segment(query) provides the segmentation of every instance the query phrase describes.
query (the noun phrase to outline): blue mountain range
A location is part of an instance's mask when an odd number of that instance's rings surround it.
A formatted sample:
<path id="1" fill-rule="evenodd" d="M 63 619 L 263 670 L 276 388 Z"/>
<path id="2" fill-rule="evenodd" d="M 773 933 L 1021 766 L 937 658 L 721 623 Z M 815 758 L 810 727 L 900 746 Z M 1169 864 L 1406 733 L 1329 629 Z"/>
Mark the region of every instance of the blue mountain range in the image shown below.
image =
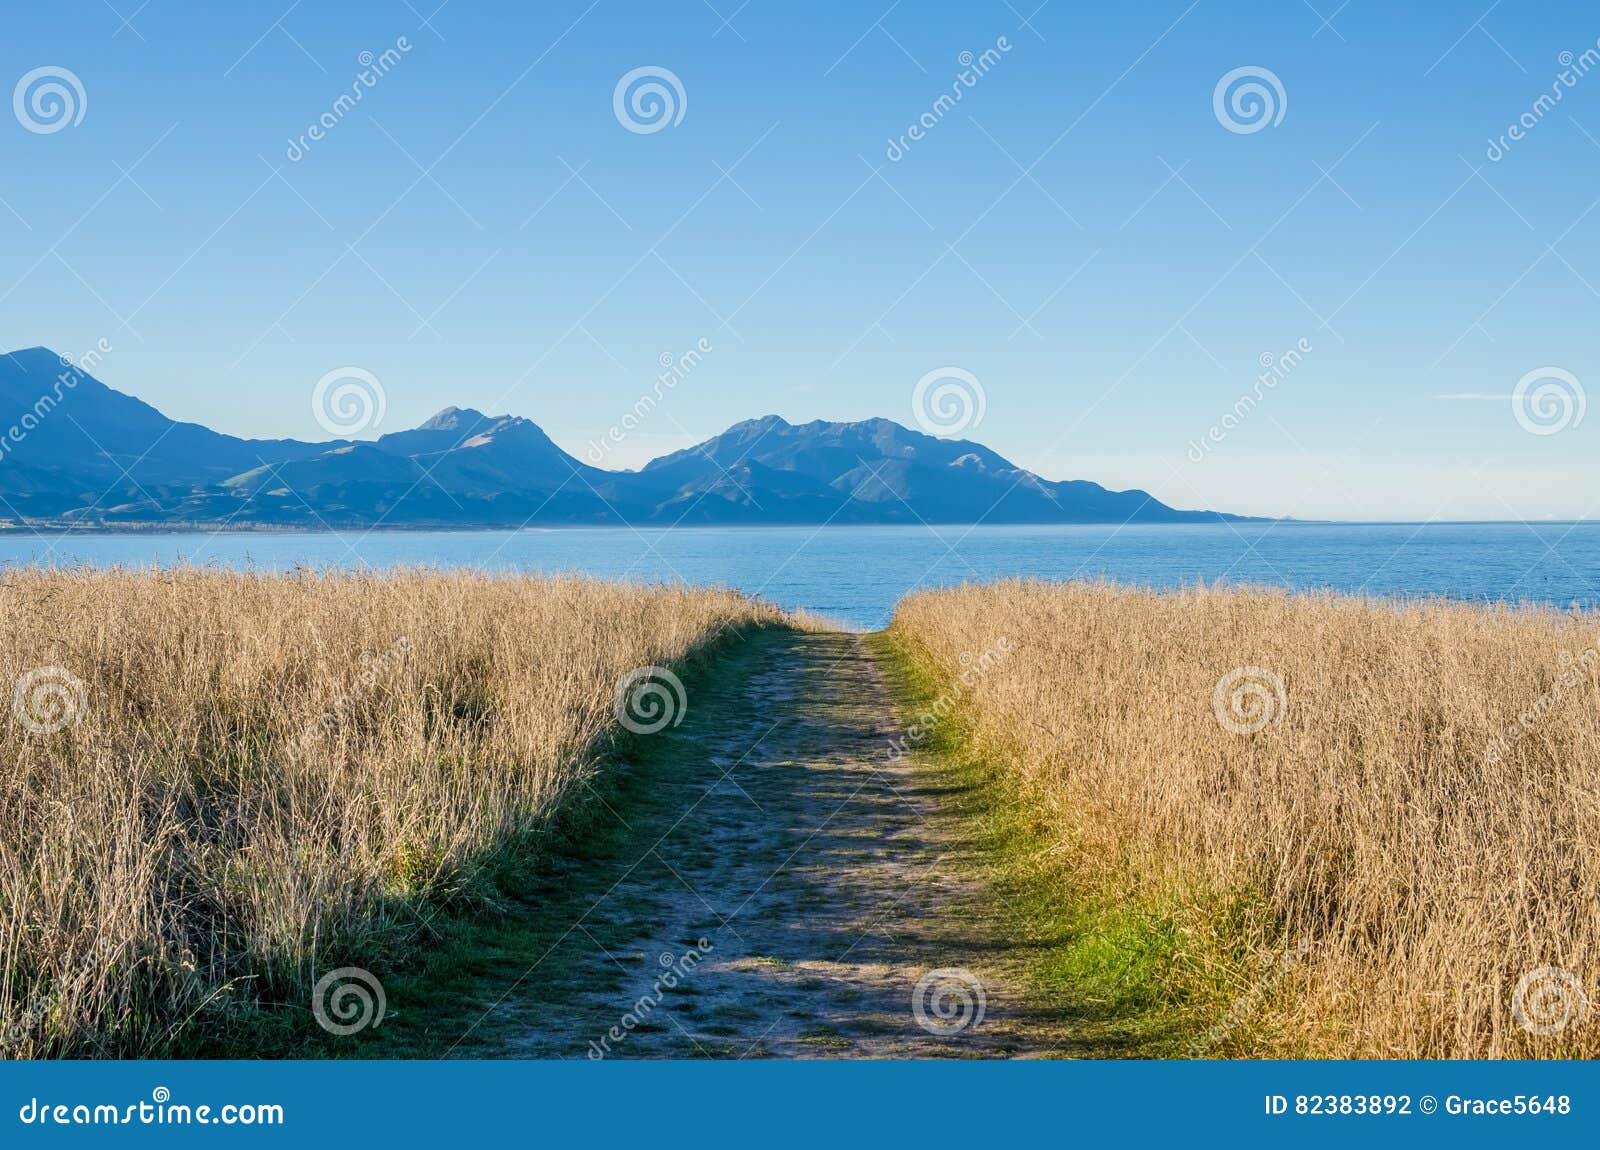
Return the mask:
<path id="1" fill-rule="evenodd" d="M 370 441 L 245 440 L 172 418 L 68 365 L 52 350 L 36 347 L 0 355 L 0 525 L 72 525 L 97 528 L 170 526 L 320 528 L 383 527 L 512 527 L 526 525 L 816 524 L 1217 522 L 1241 517 L 1171 508 L 1141 490 L 1112 491 L 1090 481 L 1047 481 L 973 441 L 932 437 L 886 419 L 792 424 L 774 415 L 737 423 L 721 434 L 633 471 L 603 470 L 566 453 L 529 419 L 448 407 L 419 426 Z"/>

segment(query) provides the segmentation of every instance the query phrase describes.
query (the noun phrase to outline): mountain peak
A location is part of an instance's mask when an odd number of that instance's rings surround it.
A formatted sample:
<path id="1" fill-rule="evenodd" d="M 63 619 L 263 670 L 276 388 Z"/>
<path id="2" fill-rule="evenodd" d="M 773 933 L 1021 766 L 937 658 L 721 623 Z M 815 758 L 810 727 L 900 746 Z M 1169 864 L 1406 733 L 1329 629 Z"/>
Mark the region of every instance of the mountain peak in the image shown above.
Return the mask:
<path id="1" fill-rule="evenodd" d="M 469 408 L 462 408 L 452 405 L 444 408 L 418 426 L 416 430 L 457 430 L 468 429 L 491 422 L 490 417 L 479 411 Z"/>
<path id="2" fill-rule="evenodd" d="M 87 525 L 236 523 L 255 525 L 519 526 L 531 523 L 1095 523 L 1216 521 L 1215 514 L 1176 511 L 1140 491 L 1113 492 L 1087 481 L 1053 482 L 1016 467 L 979 443 L 930 436 L 889 419 L 792 424 L 774 413 L 738 423 L 722 434 L 652 461 L 636 472 L 612 472 L 585 465 L 562 450 L 538 425 L 524 418 L 449 405 L 415 428 L 364 441 L 243 440 L 180 422 L 80 371 L 58 387 L 49 383 L 62 372 L 58 354 L 42 346 L 0 355 L 0 411 L 35 412 L 28 436 L 6 441 L 0 473 L 0 507 L 20 521 Z"/>
<path id="3" fill-rule="evenodd" d="M 792 427 L 789 423 L 781 417 L 775 414 L 768 414 L 761 417 L 739 421 L 728 428 L 723 434 L 731 434 L 749 431 L 753 431 L 762 433 L 775 429 Z"/>

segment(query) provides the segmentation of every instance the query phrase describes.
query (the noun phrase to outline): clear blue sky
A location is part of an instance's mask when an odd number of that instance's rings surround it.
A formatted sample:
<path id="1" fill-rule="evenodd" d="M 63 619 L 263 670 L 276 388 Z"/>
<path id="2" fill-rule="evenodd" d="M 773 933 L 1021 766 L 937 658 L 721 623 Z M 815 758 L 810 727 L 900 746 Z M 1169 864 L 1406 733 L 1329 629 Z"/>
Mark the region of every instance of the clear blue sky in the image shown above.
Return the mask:
<path id="1" fill-rule="evenodd" d="M 170 413 L 240 435 L 326 437 L 310 412 L 311 388 L 329 369 L 356 364 L 381 379 L 389 406 L 379 431 L 406 428 L 449 403 L 529 416 L 576 454 L 650 387 L 659 357 L 708 341 L 714 350 L 611 459 L 627 466 L 768 411 L 794 421 L 887 416 L 911 424 L 911 389 L 928 370 L 957 365 L 982 381 L 987 410 L 970 435 L 1044 475 L 1147 488 L 1169 503 L 1254 513 L 1366 518 L 1584 517 L 1600 498 L 1600 411 L 1556 434 L 1532 435 L 1513 417 L 1511 390 L 1529 371 L 1556 366 L 1600 394 L 1600 69 L 1581 77 L 1494 163 L 1485 152 L 1600 35 L 1600 11 L 1575 4 L 1309 2 L 1082 5 L 1034 0 L 928 4 L 565 1 L 525 5 L 399 0 L 334 5 L 90 0 L 13 8 L 0 47 L 0 95 L 41 65 L 70 69 L 87 94 L 81 123 L 38 134 L 0 113 L 0 347 L 45 344 L 74 354 L 109 340 L 101 377 Z M 670 69 L 686 92 L 682 121 L 649 134 L 626 131 L 612 110 L 617 80 L 641 65 Z M 1282 120 L 1251 133 L 1227 131 L 1213 110 L 1216 82 L 1238 67 L 1269 69 L 1285 92 Z M 287 148 L 358 79 L 361 52 L 381 53 L 403 36 L 412 49 L 295 163 Z M 1304 339 L 1312 350 L 1197 464 L 1190 448 L 1252 387 L 1262 354 L 1281 355 Z M 895 163 L 885 149 L 958 80 L 961 52 L 980 53 L 1004 37 L 1011 48 Z"/>

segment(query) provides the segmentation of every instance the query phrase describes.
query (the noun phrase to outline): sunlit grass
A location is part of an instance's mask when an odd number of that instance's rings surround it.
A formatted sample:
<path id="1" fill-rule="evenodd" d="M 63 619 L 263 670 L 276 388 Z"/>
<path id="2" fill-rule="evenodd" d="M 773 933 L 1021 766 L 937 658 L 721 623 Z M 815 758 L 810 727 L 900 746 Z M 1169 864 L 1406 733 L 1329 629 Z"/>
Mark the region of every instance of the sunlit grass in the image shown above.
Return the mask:
<path id="1" fill-rule="evenodd" d="M 613 734 L 613 690 L 620 676 L 644 664 L 675 665 L 725 629 L 778 622 L 778 613 L 729 592 L 425 571 L 384 575 L 305 572 L 284 576 L 191 570 L 143 572 L 13 571 L 0 579 L 0 872 L 0 1055 L 17 1056 L 155 1054 L 185 1049 L 276 1003 L 304 1012 L 314 980 L 330 967 L 375 961 L 427 936 L 429 919 L 441 910 L 495 901 L 494 868 L 537 835 L 594 772 Z M 22 709 L 10 705 L 12 684 L 43 667 Z"/>
<path id="2" fill-rule="evenodd" d="M 1162 987 L 1194 1020 L 1194 1054 L 1305 1054 L 1394 1057 L 1592 1057 L 1600 1052 L 1600 1021 L 1540 975 L 1518 1001 L 1524 1018 L 1551 1033 L 1534 1033 L 1513 1014 L 1514 989 L 1525 974 L 1548 966 L 1569 972 L 1595 996 L 1600 971 L 1600 620 L 1594 614 L 1425 602 L 1403 604 L 1257 590 L 1154 592 L 1102 585 L 1011 582 L 918 594 L 902 601 L 889 634 L 934 681 L 964 682 L 955 710 L 972 753 L 1018 777 L 1056 846 L 1071 900 L 1105 928 L 1100 943 L 1061 951 L 1065 983 L 1131 964 L 1131 988 Z M 1225 674 L 1248 666 L 1283 684 L 1281 710 L 1270 678 L 1255 700 L 1214 699 Z M 978 672 L 978 656 L 1004 635 L 1010 652 Z"/>

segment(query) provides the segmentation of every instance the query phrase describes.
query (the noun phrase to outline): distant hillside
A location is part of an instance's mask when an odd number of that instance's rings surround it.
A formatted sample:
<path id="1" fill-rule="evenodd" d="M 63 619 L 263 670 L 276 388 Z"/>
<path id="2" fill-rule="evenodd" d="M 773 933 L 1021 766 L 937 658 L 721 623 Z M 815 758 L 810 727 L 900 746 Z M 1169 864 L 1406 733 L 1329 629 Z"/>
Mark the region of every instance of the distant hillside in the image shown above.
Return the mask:
<path id="1" fill-rule="evenodd" d="M 149 405 L 68 367 L 48 348 L 31 348 L 0 356 L 0 521 L 110 527 L 133 524 L 329 527 L 502 527 L 529 524 L 609 524 L 1034 523 L 1213 522 L 1237 517 L 1169 508 L 1141 490 L 1115 492 L 1088 481 L 1051 482 L 1019 467 L 978 443 L 931 437 L 886 419 L 793 425 L 776 416 L 742 422 L 699 445 L 655 459 L 638 472 L 601 471 L 567 454 L 528 419 L 449 407 L 416 428 L 361 442 L 241 439 L 170 419 Z"/>
<path id="2" fill-rule="evenodd" d="M 813 422 L 795 426 L 774 415 L 738 424 L 700 445 L 653 460 L 640 473 L 641 482 L 659 484 L 663 508 L 680 507 L 698 521 L 715 522 L 749 514 L 770 522 L 933 523 L 1059 523 L 1216 521 L 1216 513 L 1176 511 L 1141 491 L 1114 492 L 1088 481 L 1051 482 L 1019 467 L 978 442 L 937 438 L 881 418 L 857 422 Z"/>

